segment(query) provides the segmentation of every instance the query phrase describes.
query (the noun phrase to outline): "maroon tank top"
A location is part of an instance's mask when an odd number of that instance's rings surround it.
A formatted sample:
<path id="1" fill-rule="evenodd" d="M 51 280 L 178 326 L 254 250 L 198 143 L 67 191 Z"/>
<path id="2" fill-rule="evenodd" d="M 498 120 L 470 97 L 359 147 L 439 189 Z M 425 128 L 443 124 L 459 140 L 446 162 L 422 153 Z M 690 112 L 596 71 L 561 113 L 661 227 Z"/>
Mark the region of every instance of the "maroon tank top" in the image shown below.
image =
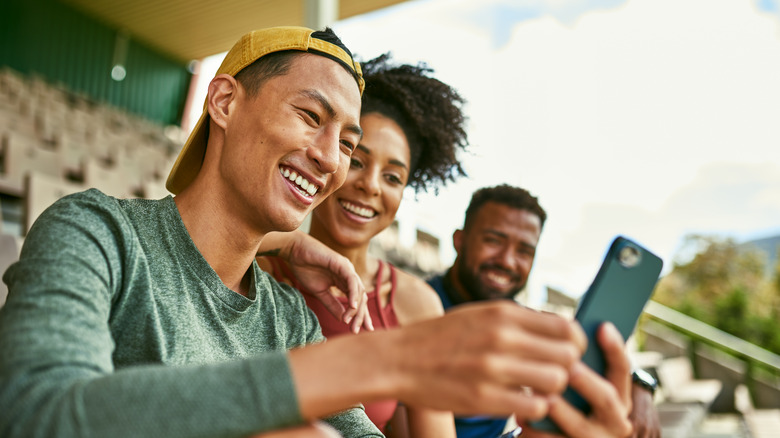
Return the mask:
<path id="1" fill-rule="evenodd" d="M 391 264 L 380 260 L 378 270 L 375 279 L 376 286 L 373 290 L 367 293 L 367 306 L 375 329 L 386 329 L 395 327 L 399 325 L 393 306 L 396 287 L 396 271 Z M 308 307 L 314 312 L 318 319 L 324 336 L 328 338 L 352 333 L 349 326 L 333 316 L 323 304 L 316 298 L 307 293 L 292 273 L 288 265 L 283 259 L 276 257 L 267 257 L 272 266 L 271 275 L 278 281 L 290 284 L 302 292 Z M 398 404 L 398 400 L 388 400 L 364 404 L 367 415 L 376 426 L 384 433 L 387 422 L 392 418 Z M 390 269 L 391 287 L 387 305 L 382 307 L 379 294 L 382 276 L 385 265 Z M 346 297 L 338 297 L 345 307 L 349 304 Z"/>

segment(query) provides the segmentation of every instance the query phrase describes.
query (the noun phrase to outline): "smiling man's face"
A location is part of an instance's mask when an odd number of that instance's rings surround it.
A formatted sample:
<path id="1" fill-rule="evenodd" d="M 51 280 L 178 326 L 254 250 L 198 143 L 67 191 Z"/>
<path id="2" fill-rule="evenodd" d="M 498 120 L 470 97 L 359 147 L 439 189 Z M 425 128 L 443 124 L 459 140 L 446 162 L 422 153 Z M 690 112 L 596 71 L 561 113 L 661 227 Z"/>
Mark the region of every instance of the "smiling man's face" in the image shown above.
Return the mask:
<path id="1" fill-rule="evenodd" d="M 263 232 L 292 230 L 298 227 L 310 211 L 343 183 L 347 173 L 352 152 L 360 140 L 361 132 L 359 127 L 360 93 L 354 78 L 340 64 L 326 57 L 310 54 L 302 54 L 294 58 L 287 73 L 268 79 L 260 88 L 255 96 L 248 96 L 239 84 L 234 102 L 230 104 L 225 131 L 225 152 L 219 164 L 221 178 L 225 183 L 224 195 L 250 221 Z"/>
<path id="2" fill-rule="evenodd" d="M 541 232 L 541 220 L 535 213 L 494 202 L 487 202 L 480 208 L 468 229 L 455 231 L 454 242 L 457 258 L 453 266 L 454 284 L 459 293 L 469 301 L 497 299 L 511 299 L 526 285 L 534 260 L 536 248 Z"/>

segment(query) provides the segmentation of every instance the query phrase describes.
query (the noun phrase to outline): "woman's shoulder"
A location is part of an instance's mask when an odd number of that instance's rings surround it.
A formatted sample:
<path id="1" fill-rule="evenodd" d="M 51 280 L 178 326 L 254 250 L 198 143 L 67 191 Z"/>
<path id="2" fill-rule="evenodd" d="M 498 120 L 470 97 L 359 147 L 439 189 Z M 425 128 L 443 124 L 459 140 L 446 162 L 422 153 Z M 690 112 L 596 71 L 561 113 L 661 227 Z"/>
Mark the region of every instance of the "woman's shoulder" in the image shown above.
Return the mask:
<path id="1" fill-rule="evenodd" d="M 401 325 L 404 325 L 437 317 L 444 314 L 443 306 L 438 295 L 431 287 L 428 283 L 419 277 L 401 269 L 394 267 L 396 274 L 396 288 L 394 302 L 395 311 Z"/>

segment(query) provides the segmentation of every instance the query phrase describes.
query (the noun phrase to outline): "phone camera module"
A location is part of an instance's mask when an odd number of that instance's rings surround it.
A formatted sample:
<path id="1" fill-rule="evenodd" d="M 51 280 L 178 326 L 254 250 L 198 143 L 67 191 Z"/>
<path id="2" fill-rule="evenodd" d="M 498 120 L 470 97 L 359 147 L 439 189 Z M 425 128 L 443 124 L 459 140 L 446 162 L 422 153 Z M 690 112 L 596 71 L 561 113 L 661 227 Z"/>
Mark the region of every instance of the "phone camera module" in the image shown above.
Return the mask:
<path id="1" fill-rule="evenodd" d="M 635 246 L 627 245 L 620 249 L 618 256 L 618 260 L 621 265 L 627 268 L 632 268 L 638 265 L 641 260 L 641 254 L 639 250 Z"/>

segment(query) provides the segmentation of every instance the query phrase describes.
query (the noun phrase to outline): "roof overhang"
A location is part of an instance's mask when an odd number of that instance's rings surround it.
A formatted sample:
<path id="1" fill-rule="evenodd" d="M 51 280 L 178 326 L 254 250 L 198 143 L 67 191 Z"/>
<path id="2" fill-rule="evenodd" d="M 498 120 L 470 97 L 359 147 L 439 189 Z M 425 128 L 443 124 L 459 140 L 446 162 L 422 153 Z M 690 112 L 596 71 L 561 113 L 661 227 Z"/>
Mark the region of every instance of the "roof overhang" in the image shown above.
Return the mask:
<path id="1" fill-rule="evenodd" d="M 125 31 L 131 37 L 182 62 L 187 62 L 227 51 L 241 35 L 254 29 L 283 25 L 306 25 L 306 0 L 99 0 L 59 0 L 115 28 Z M 338 20 L 366 13 L 400 3 L 406 0 L 338 0 Z"/>

